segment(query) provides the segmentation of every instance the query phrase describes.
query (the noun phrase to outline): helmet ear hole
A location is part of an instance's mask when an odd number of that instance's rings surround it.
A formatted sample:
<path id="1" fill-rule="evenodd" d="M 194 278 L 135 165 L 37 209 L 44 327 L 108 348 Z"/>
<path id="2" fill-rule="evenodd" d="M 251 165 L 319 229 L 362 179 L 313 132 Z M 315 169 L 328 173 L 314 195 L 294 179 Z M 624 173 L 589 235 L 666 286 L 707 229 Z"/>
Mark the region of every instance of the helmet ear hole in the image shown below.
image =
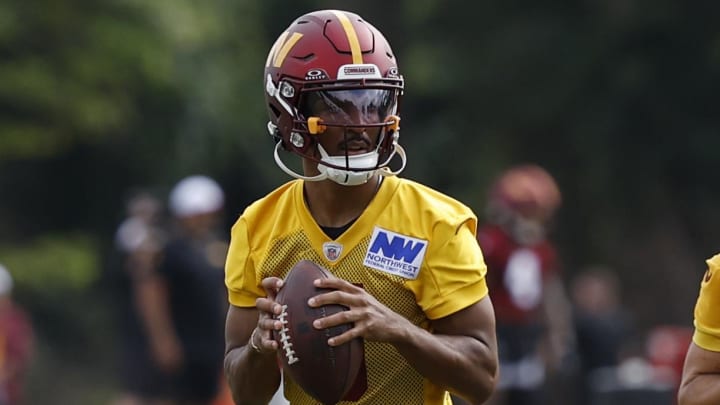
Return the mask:
<path id="1" fill-rule="evenodd" d="M 269 109 L 272 115 L 273 121 L 277 122 L 278 119 L 279 121 L 280 116 L 280 112 L 274 105 L 270 104 L 268 104 Z"/>
<path id="2" fill-rule="evenodd" d="M 280 112 L 273 104 L 268 104 L 268 110 L 271 118 L 268 124 L 268 129 L 274 143 L 281 141 L 281 135 L 277 124 L 280 118 Z"/>

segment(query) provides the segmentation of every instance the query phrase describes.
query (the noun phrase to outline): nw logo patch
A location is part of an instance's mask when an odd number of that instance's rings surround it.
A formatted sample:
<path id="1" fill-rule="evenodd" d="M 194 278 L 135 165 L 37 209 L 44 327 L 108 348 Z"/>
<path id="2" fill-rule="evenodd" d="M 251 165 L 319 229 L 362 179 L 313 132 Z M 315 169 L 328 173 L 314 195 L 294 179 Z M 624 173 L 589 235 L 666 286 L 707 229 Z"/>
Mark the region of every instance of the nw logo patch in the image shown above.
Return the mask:
<path id="1" fill-rule="evenodd" d="M 427 248 L 428 241 L 400 234 L 377 227 L 375 227 L 364 261 L 364 265 L 381 271 L 408 279 L 416 279 L 423 261 Z"/>

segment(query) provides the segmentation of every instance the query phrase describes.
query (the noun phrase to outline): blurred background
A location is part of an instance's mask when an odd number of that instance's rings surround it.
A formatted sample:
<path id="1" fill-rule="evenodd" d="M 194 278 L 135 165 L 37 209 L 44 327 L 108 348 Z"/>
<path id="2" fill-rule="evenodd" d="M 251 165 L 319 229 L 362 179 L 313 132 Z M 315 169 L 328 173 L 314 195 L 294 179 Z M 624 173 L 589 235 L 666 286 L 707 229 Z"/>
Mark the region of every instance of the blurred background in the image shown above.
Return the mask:
<path id="1" fill-rule="evenodd" d="M 289 179 L 273 162 L 263 97 L 262 74 L 267 52 L 277 36 L 299 15 L 318 8 L 338 8 L 356 12 L 379 28 L 391 42 L 406 81 L 401 140 L 410 158 L 403 176 L 426 183 L 463 201 L 482 216 L 491 180 L 509 166 L 528 161 L 541 165 L 555 176 L 564 198 L 550 233 L 559 252 L 565 284 L 589 266 L 603 265 L 616 276 L 624 307 L 632 319 L 633 345 L 643 352 L 649 333 L 659 327 L 691 328 L 693 307 L 706 259 L 720 249 L 719 137 L 720 32 L 717 28 L 720 3 L 664 0 L 500 1 L 415 0 L 400 1 L 162 0 L 37 0 L 0 2 L 0 260 L 15 278 L 14 298 L 29 314 L 36 332 L 35 350 L 26 383 L 26 404 L 106 404 L 115 394 L 116 325 L 105 273 L 115 230 L 125 215 L 125 202 L 132 191 L 141 188 L 165 196 L 174 183 L 188 174 L 201 173 L 215 178 L 226 192 L 227 230 L 248 203 Z"/>

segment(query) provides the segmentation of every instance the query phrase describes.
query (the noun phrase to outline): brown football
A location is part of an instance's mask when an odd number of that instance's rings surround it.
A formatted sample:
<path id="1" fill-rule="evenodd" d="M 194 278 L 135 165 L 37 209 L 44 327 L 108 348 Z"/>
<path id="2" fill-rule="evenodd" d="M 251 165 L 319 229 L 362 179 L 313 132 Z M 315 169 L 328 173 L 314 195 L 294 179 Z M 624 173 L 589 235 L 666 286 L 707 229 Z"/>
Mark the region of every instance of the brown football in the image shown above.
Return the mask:
<path id="1" fill-rule="evenodd" d="M 351 328 L 351 323 L 320 330 L 313 327 L 312 322 L 316 319 L 334 314 L 349 309 L 341 305 L 329 305 L 313 308 L 306 304 L 309 298 L 331 290 L 314 287 L 313 280 L 320 278 L 335 278 L 330 272 L 312 261 L 302 260 L 295 265 L 287 275 L 275 300 L 283 306 L 283 313 L 276 317 L 283 322 L 283 330 L 272 333 L 279 346 L 278 353 L 282 362 L 284 372 L 307 393 L 324 404 L 328 405 L 337 403 L 349 392 L 364 363 L 364 348 L 363 339 L 357 338 L 336 347 L 329 346 L 326 341 L 331 337 L 341 334 Z"/>

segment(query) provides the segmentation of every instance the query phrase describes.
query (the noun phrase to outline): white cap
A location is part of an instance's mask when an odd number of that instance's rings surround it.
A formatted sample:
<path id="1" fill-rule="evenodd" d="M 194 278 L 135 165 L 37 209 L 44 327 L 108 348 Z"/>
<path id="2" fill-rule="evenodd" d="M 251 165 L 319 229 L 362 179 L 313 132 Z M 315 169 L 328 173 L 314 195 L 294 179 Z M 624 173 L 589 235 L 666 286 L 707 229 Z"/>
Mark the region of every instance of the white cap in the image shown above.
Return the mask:
<path id="1" fill-rule="evenodd" d="M 10 293 L 13 287 L 13 280 L 10 274 L 4 266 L 0 265 L 0 296 L 6 295 Z"/>
<path id="2" fill-rule="evenodd" d="M 214 212 L 222 208 L 224 203 L 224 194 L 221 188 L 215 181 L 208 177 L 200 175 L 194 175 L 185 178 L 176 185 L 171 192 L 169 201 L 171 212 L 178 217 L 185 217 Z"/>

